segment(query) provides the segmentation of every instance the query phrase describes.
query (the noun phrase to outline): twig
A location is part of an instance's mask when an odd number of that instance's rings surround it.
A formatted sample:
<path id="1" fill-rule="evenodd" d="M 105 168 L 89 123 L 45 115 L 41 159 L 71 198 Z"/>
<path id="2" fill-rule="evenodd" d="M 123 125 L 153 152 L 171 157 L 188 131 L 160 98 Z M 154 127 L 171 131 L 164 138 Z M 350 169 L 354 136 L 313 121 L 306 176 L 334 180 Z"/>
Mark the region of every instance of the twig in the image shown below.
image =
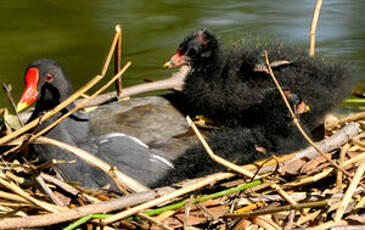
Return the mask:
<path id="1" fill-rule="evenodd" d="M 295 210 L 290 210 L 290 214 L 289 214 L 287 223 L 284 228 L 284 230 L 291 230 L 294 222 L 295 214 Z"/>
<path id="2" fill-rule="evenodd" d="M 310 30 L 310 44 L 309 55 L 310 57 L 314 57 L 315 51 L 315 34 L 318 21 L 320 13 L 320 11 L 323 0 L 317 0 L 314 11 L 313 15 L 312 22 Z"/>
<path id="3" fill-rule="evenodd" d="M 23 125 L 24 127 L 24 124 L 22 120 L 20 118 L 18 113 L 16 109 L 16 105 L 13 98 L 11 94 L 12 87 L 11 84 L 9 84 L 7 85 L 4 81 L 2 84 L 4 90 L 5 90 L 7 97 L 9 101 L 12 106 L 13 110 L 15 113 L 22 127 Z"/>
<path id="4" fill-rule="evenodd" d="M 339 160 L 339 164 L 343 167 L 343 163 L 345 158 L 345 156 L 350 147 L 350 144 L 345 144 L 342 148 L 340 154 Z M 341 171 L 337 171 L 336 186 L 337 189 L 340 190 L 342 186 L 342 181 L 343 173 Z"/>
<path id="5" fill-rule="evenodd" d="M 80 191 L 76 189 L 72 186 L 71 186 L 56 178 L 47 174 L 43 173 L 42 173 L 38 176 L 40 176 L 45 180 L 56 185 L 65 191 L 75 196 L 79 194 L 80 192 Z"/>
<path id="6" fill-rule="evenodd" d="M 180 91 L 183 89 L 184 82 L 185 78 L 190 71 L 190 67 L 186 66 L 182 66 L 177 72 L 173 73 L 170 78 L 152 82 L 148 83 L 141 84 L 130 87 L 124 89 L 119 97 L 117 97 L 116 92 L 107 93 L 99 96 L 91 101 L 82 107 L 94 106 L 98 105 L 103 104 L 116 98 L 119 99 L 146 92 L 157 90 L 170 89 Z M 80 103 L 80 100 L 76 100 L 75 103 L 76 104 Z"/>
<path id="7" fill-rule="evenodd" d="M 119 35 L 115 50 L 114 59 L 114 74 L 116 74 L 121 70 L 121 66 L 122 48 L 122 26 L 121 24 L 117 24 L 115 27 L 115 31 L 120 33 L 119 34 Z M 120 95 L 122 91 L 122 80 L 120 76 L 116 82 L 116 88 L 117 96 L 121 96 Z"/>
<path id="8" fill-rule="evenodd" d="M 266 230 L 281 230 L 281 227 L 279 226 L 275 223 L 269 219 L 263 216 L 256 216 L 252 218 L 250 218 L 251 222 L 265 229 Z"/>
<path id="9" fill-rule="evenodd" d="M 127 195 L 117 199 L 98 203 L 84 206 L 56 213 L 47 214 L 32 216 L 23 217 L 5 218 L 0 219 L 0 229 L 8 229 L 36 227 L 47 226 L 80 218 L 87 215 L 97 213 L 105 213 L 142 203 L 160 196 L 166 193 L 168 193 L 171 191 L 166 191 L 160 190 L 159 192 L 153 191 L 138 193 Z"/>
<path id="10" fill-rule="evenodd" d="M 345 194 L 343 200 L 342 200 L 340 205 L 336 212 L 336 214 L 334 218 L 334 220 L 336 223 L 340 221 L 347 207 L 350 202 L 355 191 L 360 182 L 363 175 L 365 171 L 365 163 L 362 163 L 357 170 L 354 177 Z"/>
<path id="11" fill-rule="evenodd" d="M 160 204 L 171 200 L 175 198 L 196 190 L 203 187 L 224 179 L 227 179 L 227 177 L 230 177 L 234 174 L 226 173 L 218 173 L 220 174 L 215 174 L 208 176 L 201 180 L 195 183 L 182 188 L 171 193 L 151 201 L 145 203 L 140 205 L 124 211 L 117 214 L 112 217 L 102 220 L 102 223 L 105 225 L 130 216 L 149 208 L 153 207 Z"/>
<path id="12" fill-rule="evenodd" d="M 334 161 L 327 156 L 310 138 L 303 129 L 299 122 L 299 121 L 292 109 L 282 89 L 273 72 L 270 66 L 267 51 L 264 51 L 265 61 L 266 65 L 270 72 L 270 76 L 271 76 L 281 95 L 290 113 L 294 123 L 295 123 L 298 129 L 306 140 L 307 140 L 310 145 L 328 161 L 334 166 L 346 175 L 352 179 L 352 175 L 346 171 Z"/>
<path id="13" fill-rule="evenodd" d="M 337 223 L 333 221 L 330 221 L 319 225 L 314 227 L 307 228 L 307 230 L 323 230 L 332 229 L 332 227 L 344 225 L 347 225 L 347 222 L 343 220 L 342 220 L 338 222 Z"/>
<path id="14" fill-rule="evenodd" d="M 306 208 L 317 208 L 329 206 L 332 204 L 332 200 L 323 200 L 323 201 L 301 203 L 299 203 L 296 205 L 288 205 L 272 208 L 264 209 L 242 213 L 232 213 L 226 214 L 222 217 L 225 218 L 238 218 L 251 216 L 262 215 L 279 212 L 286 211 L 294 209 L 295 210 L 300 210 Z"/>
<path id="15" fill-rule="evenodd" d="M 142 213 L 139 213 L 138 216 L 150 222 L 163 229 L 168 230 L 172 230 L 172 228 L 171 228 L 157 220 L 156 219 Z"/>
<path id="16" fill-rule="evenodd" d="M 0 179 L 0 184 L 10 190 L 27 200 L 37 206 L 41 208 L 50 212 L 57 213 L 61 211 L 68 210 L 68 208 L 64 208 L 60 207 L 41 201 L 38 200 L 34 198 L 24 191 L 19 187 L 13 183 L 8 182 L 5 180 L 1 178 Z"/>
<path id="17" fill-rule="evenodd" d="M 107 71 L 109 66 L 114 52 L 116 48 L 117 42 L 118 42 L 121 31 L 120 31 L 116 29 L 115 32 L 113 40 L 111 46 L 107 55 L 105 61 L 104 65 L 101 71 L 101 75 L 104 77 Z"/>
<path id="18" fill-rule="evenodd" d="M 184 230 L 188 230 L 189 229 L 189 225 L 188 225 L 190 213 L 192 202 L 192 196 L 190 196 L 190 197 L 186 203 L 185 202 L 185 207 L 184 222 Z"/>
<path id="19" fill-rule="evenodd" d="M 200 203 L 196 203 L 196 206 L 200 208 L 202 210 L 207 213 L 207 214 L 212 220 L 217 221 L 218 219 L 218 217 L 207 208 L 203 205 Z"/>
<path id="20" fill-rule="evenodd" d="M 63 207 L 67 205 L 64 203 L 59 199 L 57 198 L 53 192 L 48 186 L 45 182 L 43 178 L 40 175 L 36 177 L 36 180 L 40 186 L 41 186 L 44 191 L 51 199 L 57 206 L 61 206 Z"/>
<path id="21" fill-rule="evenodd" d="M 228 195 L 236 192 L 245 190 L 250 188 L 255 187 L 263 183 L 263 180 L 257 180 L 246 184 L 240 185 L 233 188 L 228 189 L 208 195 L 203 196 L 192 201 L 192 204 L 196 204 L 202 202 L 220 197 Z M 170 205 L 163 207 L 151 210 L 144 212 L 144 214 L 150 215 L 150 216 L 159 214 L 166 211 L 175 210 L 182 207 L 186 204 L 186 201 L 181 201 L 183 202 L 174 203 Z"/>

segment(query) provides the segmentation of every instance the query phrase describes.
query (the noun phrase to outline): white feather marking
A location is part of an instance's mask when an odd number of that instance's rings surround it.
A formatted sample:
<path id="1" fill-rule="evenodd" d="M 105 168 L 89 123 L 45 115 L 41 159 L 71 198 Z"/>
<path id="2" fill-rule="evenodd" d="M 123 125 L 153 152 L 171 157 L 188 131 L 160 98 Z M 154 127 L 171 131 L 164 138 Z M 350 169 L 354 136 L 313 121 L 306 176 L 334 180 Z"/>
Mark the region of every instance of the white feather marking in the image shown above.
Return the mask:
<path id="1" fill-rule="evenodd" d="M 160 156 L 153 154 L 152 153 L 152 157 L 155 158 L 160 161 L 172 168 L 175 168 L 173 164 L 168 160 Z"/>
<path id="2" fill-rule="evenodd" d="M 139 139 L 135 137 L 131 136 L 128 135 L 123 133 L 118 133 L 115 132 L 111 133 L 107 134 L 106 133 L 105 138 L 122 137 L 125 137 L 130 139 L 133 140 L 133 141 L 141 146 L 145 147 L 145 148 L 149 149 L 149 147 Z"/>

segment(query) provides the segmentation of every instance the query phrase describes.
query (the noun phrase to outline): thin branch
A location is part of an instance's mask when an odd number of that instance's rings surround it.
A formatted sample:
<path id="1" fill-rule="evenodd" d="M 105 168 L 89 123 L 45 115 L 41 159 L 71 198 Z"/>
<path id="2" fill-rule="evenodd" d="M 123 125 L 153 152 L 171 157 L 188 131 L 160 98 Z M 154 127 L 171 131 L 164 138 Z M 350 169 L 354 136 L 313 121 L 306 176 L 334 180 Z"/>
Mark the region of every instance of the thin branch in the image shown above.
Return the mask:
<path id="1" fill-rule="evenodd" d="M 2 84 L 4 90 L 5 90 L 7 97 L 9 101 L 12 106 L 13 110 L 15 113 L 22 127 L 23 125 L 24 127 L 24 124 L 20 118 L 18 113 L 16 109 L 16 105 L 13 98 L 11 94 L 12 87 L 11 84 L 6 84 L 4 81 Z"/>
<path id="2" fill-rule="evenodd" d="M 334 202 L 330 200 L 322 200 L 324 201 L 311 202 L 303 203 L 299 203 L 296 205 L 288 205 L 272 208 L 263 209 L 255 211 L 252 211 L 244 213 L 232 213 L 226 214 L 222 217 L 225 218 L 238 218 L 251 216 L 262 215 L 264 215 L 279 212 L 286 211 L 294 209 L 295 210 L 300 210 L 306 208 L 319 208 L 329 206 Z"/>
<path id="3" fill-rule="evenodd" d="M 35 227 L 47 226 L 64 222 L 80 218 L 87 215 L 97 213 L 107 213 L 116 210 L 136 205 L 155 198 L 170 192 L 161 190 L 157 192 L 155 191 L 144 192 L 127 195 L 117 199 L 97 203 L 83 206 L 65 211 L 55 213 L 39 215 L 23 217 L 4 218 L 0 219 L 0 229 L 13 229 Z"/>
<path id="4" fill-rule="evenodd" d="M 121 24 L 117 24 L 115 27 L 115 32 L 119 32 L 119 35 L 115 50 L 114 57 L 114 74 L 117 74 L 121 69 L 122 48 L 122 26 Z M 116 92 L 119 97 L 122 91 L 122 79 L 120 76 L 116 82 Z"/>
<path id="5" fill-rule="evenodd" d="M 101 71 L 101 75 L 104 77 L 108 69 L 114 52 L 116 48 L 117 42 L 118 42 L 121 31 L 115 30 L 115 32 L 113 40 L 111 46 L 107 55 L 105 61 L 104 65 Z"/>
<path id="6" fill-rule="evenodd" d="M 116 92 L 112 92 L 101 95 L 91 101 L 82 107 L 94 106 L 98 105 L 103 104 L 112 100 L 119 99 L 139 94 L 152 91 L 169 89 L 178 91 L 182 91 L 184 85 L 184 81 L 186 77 L 190 70 L 190 67 L 186 66 L 182 66 L 178 71 L 172 74 L 172 76 L 167 79 L 160 80 L 148 83 L 145 83 L 129 87 L 124 89 L 119 97 L 117 97 Z M 79 104 L 81 101 L 76 99 L 75 104 Z"/>
<path id="7" fill-rule="evenodd" d="M 346 209 L 349 204 L 356 189 L 360 182 L 365 171 L 365 163 L 362 163 L 357 170 L 354 177 L 345 194 L 343 199 L 342 200 L 340 205 L 336 212 L 334 219 L 335 222 L 339 222 L 342 218 L 343 214 L 344 214 Z"/>
<path id="8" fill-rule="evenodd" d="M 315 51 L 315 34 L 318 21 L 320 13 L 320 11 L 323 0 L 317 0 L 313 14 L 313 16 L 310 31 L 310 44 L 309 55 L 310 57 L 314 57 Z"/>

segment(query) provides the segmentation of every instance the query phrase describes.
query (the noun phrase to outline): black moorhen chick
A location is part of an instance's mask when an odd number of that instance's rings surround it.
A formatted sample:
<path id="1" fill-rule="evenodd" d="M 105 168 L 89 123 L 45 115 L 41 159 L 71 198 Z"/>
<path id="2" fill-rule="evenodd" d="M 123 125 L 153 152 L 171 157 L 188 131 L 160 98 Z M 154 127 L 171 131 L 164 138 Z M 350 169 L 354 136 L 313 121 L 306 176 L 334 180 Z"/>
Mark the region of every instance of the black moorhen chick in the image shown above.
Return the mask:
<path id="1" fill-rule="evenodd" d="M 348 72 L 343 64 L 321 58 L 309 58 L 306 52 L 281 44 L 271 44 L 253 40 L 241 43 L 228 50 L 223 49 L 215 36 L 207 30 L 203 29 L 188 36 L 181 42 L 176 53 L 163 67 L 174 67 L 188 64 L 192 68 L 186 78 L 183 93 L 192 114 L 201 114 L 223 128 L 211 136 L 208 141 L 214 151 L 223 157 L 240 164 L 251 162 L 274 153 L 278 154 L 291 152 L 304 147 L 307 143 L 294 125 L 286 107 L 279 93 L 270 76 L 265 69 L 263 51 L 267 49 L 270 62 L 283 63 L 272 69 L 283 88 L 287 97 L 297 114 L 304 129 L 310 132 L 322 122 L 325 115 L 343 100 L 351 86 L 351 80 Z M 202 147 L 198 146 L 189 150 L 175 162 L 176 169 L 170 176 L 182 174 L 188 177 L 195 177 L 218 171 L 223 169 L 208 158 Z"/>
<path id="2" fill-rule="evenodd" d="M 137 138 L 120 133 L 112 133 L 97 137 L 89 135 L 89 119 L 88 114 L 80 112 L 76 112 L 44 135 L 72 145 L 77 146 L 91 153 L 114 166 L 123 172 L 140 182 L 148 186 L 154 186 L 155 181 L 163 177 L 169 169 L 173 168 L 173 165 L 167 160 L 151 151 L 148 147 Z M 26 88 L 18 104 L 17 110 L 21 110 L 36 101 L 35 110 L 30 119 L 31 120 L 39 116 L 44 112 L 53 108 L 72 94 L 73 90 L 70 81 L 61 67 L 56 61 L 49 59 L 41 59 L 34 62 L 28 66 L 25 72 L 25 76 Z M 32 146 L 40 160 L 44 161 L 48 161 L 52 159 L 57 159 L 69 161 L 76 160 L 75 164 L 61 164 L 56 166 L 69 181 L 80 181 L 83 186 L 96 189 L 104 186 L 110 184 L 115 188 L 111 179 L 102 172 L 69 153 L 65 152 L 59 148 L 47 145 L 34 145 Z M 40 124 L 40 129 L 47 126 L 75 106 L 71 104 L 58 114 Z"/>

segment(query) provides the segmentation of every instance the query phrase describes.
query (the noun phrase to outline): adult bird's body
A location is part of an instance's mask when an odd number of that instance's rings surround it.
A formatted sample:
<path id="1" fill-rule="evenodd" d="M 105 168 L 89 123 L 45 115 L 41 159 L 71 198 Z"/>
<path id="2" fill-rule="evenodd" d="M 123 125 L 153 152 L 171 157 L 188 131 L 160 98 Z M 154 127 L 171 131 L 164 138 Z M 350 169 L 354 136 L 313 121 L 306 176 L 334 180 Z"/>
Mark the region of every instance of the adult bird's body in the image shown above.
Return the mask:
<path id="1" fill-rule="evenodd" d="M 78 147 L 93 154 L 97 157 L 111 164 L 127 175 L 148 186 L 153 186 L 156 180 L 164 176 L 169 169 L 173 168 L 173 165 L 167 160 L 150 150 L 146 145 L 136 138 L 122 133 L 111 133 L 100 136 L 96 136 L 90 135 L 89 130 L 90 127 L 88 114 L 77 111 L 45 134 L 46 137 L 52 138 Z M 30 119 L 31 120 L 41 115 L 46 111 L 53 108 L 68 97 L 73 93 L 71 83 L 61 67 L 56 61 L 49 59 L 41 59 L 32 63 L 26 70 L 25 78 L 26 88 L 18 104 L 18 110 L 23 109 L 36 100 L 36 107 Z M 107 175 L 83 161 L 57 147 L 48 145 L 33 145 L 32 147 L 41 161 L 48 161 L 54 159 L 70 161 L 75 161 L 75 163 L 69 164 L 58 164 L 57 167 L 67 180 L 72 181 L 79 181 L 84 186 L 91 188 L 100 188 L 110 183 L 115 188 L 112 181 Z M 38 129 L 42 129 L 52 123 L 58 118 L 73 108 L 74 104 L 71 104 L 53 117 L 41 123 Z"/>

